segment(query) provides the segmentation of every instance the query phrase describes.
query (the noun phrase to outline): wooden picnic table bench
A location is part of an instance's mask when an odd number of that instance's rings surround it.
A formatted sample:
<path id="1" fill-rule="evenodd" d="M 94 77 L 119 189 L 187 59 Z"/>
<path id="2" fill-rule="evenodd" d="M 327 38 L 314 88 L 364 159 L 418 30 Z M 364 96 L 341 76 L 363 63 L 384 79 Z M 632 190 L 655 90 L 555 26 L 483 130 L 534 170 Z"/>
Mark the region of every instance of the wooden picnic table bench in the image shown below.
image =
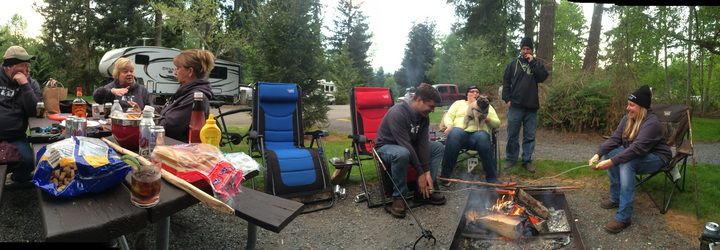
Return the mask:
<path id="1" fill-rule="evenodd" d="M 2 195 L 4 187 L 6 181 L 7 169 L 7 165 L 5 164 L 0 164 L 0 201 L 2 201 Z"/>
<path id="2" fill-rule="evenodd" d="M 40 209 L 45 231 L 46 241 L 74 241 L 105 242 L 142 229 L 150 223 L 160 222 L 157 238 L 159 248 L 166 248 L 169 235 L 169 217 L 200 201 L 186 192 L 163 180 L 161 184 L 160 201 L 156 206 L 146 209 L 136 207 L 130 201 L 130 192 L 127 183 L 115 186 L 101 193 L 93 194 L 85 194 L 74 197 L 56 197 L 38 189 Z M 256 236 L 256 225 L 271 231 L 278 233 L 302 212 L 302 203 L 271 195 L 248 188 L 243 188 L 241 193 L 233 197 L 232 207 L 236 216 L 248 221 L 248 240 L 246 248 L 253 249 L 255 244 Z M 50 125 L 53 121 L 48 119 L 30 118 L 31 127 L 38 127 Z M 212 192 L 209 184 L 203 182 L 193 183 L 204 191 L 210 193 Z M 165 143 L 169 145 L 182 143 L 171 138 L 166 138 Z M 36 152 L 45 144 L 36 143 L 32 146 Z M 250 178 L 258 173 L 247 174 L 245 178 Z"/>

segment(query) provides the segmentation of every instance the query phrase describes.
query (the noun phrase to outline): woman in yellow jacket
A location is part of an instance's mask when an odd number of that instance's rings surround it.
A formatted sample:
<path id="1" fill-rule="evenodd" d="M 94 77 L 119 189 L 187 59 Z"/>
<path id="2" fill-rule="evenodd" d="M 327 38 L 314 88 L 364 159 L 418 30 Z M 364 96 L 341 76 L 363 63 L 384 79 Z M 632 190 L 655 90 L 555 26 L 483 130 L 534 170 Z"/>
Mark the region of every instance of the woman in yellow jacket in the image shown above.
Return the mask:
<path id="1" fill-rule="evenodd" d="M 443 116 L 443 121 L 448 128 L 443 132 L 446 136 L 445 149 L 442 165 L 441 177 L 450 178 L 461 149 L 469 149 L 478 151 L 483 168 L 485 172 L 485 178 L 486 182 L 493 183 L 497 182 L 496 160 L 494 157 L 490 135 L 491 128 L 498 128 L 500 125 L 500 121 L 494 108 L 490 105 L 488 107 L 488 113 L 482 126 L 478 128 L 474 121 L 470 121 L 466 127 L 464 123 L 465 118 L 468 107 L 474 103 L 480 95 L 479 90 L 475 85 L 470 85 L 466 91 L 466 100 L 458 100 L 451 105 L 447 113 Z M 452 182 L 443 182 L 443 186 L 450 186 Z"/>

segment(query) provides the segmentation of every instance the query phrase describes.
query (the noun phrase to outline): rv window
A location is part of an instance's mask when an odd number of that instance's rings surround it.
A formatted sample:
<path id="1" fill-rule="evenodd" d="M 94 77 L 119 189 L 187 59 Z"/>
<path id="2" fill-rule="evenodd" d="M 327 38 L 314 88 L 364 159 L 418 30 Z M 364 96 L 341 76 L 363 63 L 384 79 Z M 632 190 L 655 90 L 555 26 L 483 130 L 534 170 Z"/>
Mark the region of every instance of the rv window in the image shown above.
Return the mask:
<path id="1" fill-rule="evenodd" d="M 136 55 L 135 58 L 135 64 L 146 65 L 150 64 L 149 63 L 149 56 L 145 55 Z"/>
<path id="2" fill-rule="evenodd" d="M 228 68 L 224 67 L 215 66 L 211 71 L 209 77 L 209 78 L 222 79 L 227 79 L 227 69 Z"/>

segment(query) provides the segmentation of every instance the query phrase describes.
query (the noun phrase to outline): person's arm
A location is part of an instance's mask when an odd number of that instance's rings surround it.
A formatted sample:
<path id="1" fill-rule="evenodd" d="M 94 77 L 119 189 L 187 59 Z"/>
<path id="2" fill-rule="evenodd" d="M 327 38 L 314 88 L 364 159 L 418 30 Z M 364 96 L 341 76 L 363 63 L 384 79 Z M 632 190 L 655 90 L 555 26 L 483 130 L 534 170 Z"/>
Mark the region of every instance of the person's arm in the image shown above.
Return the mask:
<path id="1" fill-rule="evenodd" d="M 488 110 L 488 114 L 486 117 L 487 124 L 492 128 L 499 128 L 501 124 L 501 122 L 495 110 L 492 105 L 489 105 Z M 486 131 L 489 132 L 491 131 Z"/>
<path id="2" fill-rule="evenodd" d="M 503 75 L 503 87 L 501 97 L 504 102 L 506 105 L 510 103 L 511 99 L 510 100 L 510 95 L 512 91 L 512 85 L 511 80 L 512 82 L 514 64 L 516 59 L 513 59 L 507 66 Z"/>
<path id="3" fill-rule="evenodd" d="M 530 62 L 530 67 L 533 73 L 533 77 L 537 83 L 541 83 L 545 81 L 548 78 L 549 74 L 548 72 L 542 63 L 541 61 L 536 59 Z"/>
<path id="4" fill-rule="evenodd" d="M 459 105 L 458 102 L 460 102 L 463 100 L 458 100 L 452 104 L 443 118 L 445 124 L 447 128 L 444 132 L 445 136 L 447 136 L 454 126 L 454 121 L 456 117 L 456 113 Z"/>
<path id="5" fill-rule="evenodd" d="M 628 147 L 611 158 L 612 162 L 616 164 L 627 162 L 639 157 L 647 155 L 664 137 L 664 133 L 661 126 L 657 120 L 646 119 L 641 126 L 635 139 Z"/>
<path id="6" fill-rule="evenodd" d="M 20 86 L 19 90 L 21 91 L 22 98 L 22 102 L 23 110 L 28 117 L 34 116 L 36 113 L 36 106 L 39 101 L 43 99 L 41 97 L 42 95 L 38 84 L 33 78 L 27 77 L 28 82 Z"/>

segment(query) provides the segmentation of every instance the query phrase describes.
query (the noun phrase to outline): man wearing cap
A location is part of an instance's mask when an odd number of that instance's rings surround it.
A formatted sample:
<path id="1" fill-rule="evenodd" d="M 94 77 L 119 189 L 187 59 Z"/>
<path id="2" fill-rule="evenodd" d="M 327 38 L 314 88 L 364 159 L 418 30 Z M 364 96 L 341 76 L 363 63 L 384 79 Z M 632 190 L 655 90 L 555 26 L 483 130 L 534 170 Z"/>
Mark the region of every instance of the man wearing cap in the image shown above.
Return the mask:
<path id="1" fill-rule="evenodd" d="M 520 149 L 519 141 L 519 135 L 521 128 L 523 132 L 522 153 L 522 164 L 529 172 L 534 173 L 535 169 L 532 165 L 532 154 L 534 150 L 535 142 L 535 134 L 538 122 L 537 111 L 539 107 L 538 84 L 546 80 L 549 74 L 542 63 L 533 56 L 533 43 L 531 37 L 526 37 L 521 40 L 520 46 L 521 48 L 521 55 L 517 58 L 513 59 L 506 67 L 503 78 L 502 98 L 508 107 L 507 123 L 507 134 L 508 140 L 506 148 L 506 170 L 512 168 L 517 160 Z"/>
<path id="2" fill-rule="evenodd" d="M 485 181 L 489 183 L 497 183 L 496 160 L 493 154 L 492 144 L 490 138 L 491 128 L 498 128 L 501 122 L 491 104 L 488 107 L 488 113 L 485 118 L 485 122 L 479 128 L 474 121 L 470 121 L 466 127 L 464 121 L 467 114 L 468 108 L 472 106 L 480 95 L 479 90 L 476 85 L 471 85 L 466 90 L 466 100 L 458 100 L 453 103 L 443 118 L 443 122 L 448 126 L 444 132 L 447 138 L 445 142 L 445 149 L 440 177 L 446 178 L 450 178 L 461 149 L 468 149 L 477 150 L 479 154 L 485 174 Z M 443 186 L 450 186 L 452 182 L 443 182 Z"/>
<path id="3" fill-rule="evenodd" d="M 28 54 L 25 49 L 19 46 L 12 46 L 8 48 L 3 57 L 3 69 L 0 75 L 0 141 L 7 141 L 11 144 L 17 147 L 21 155 L 21 162 L 19 166 L 13 173 L 11 177 L 12 183 L 5 186 L 10 187 L 30 186 L 30 182 L 34 168 L 34 152 L 28 141 L 26 134 L 28 126 L 28 117 L 35 115 L 37 103 L 42 100 L 41 91 L 38 83 L 30 77 L 30 61 L 35 59 L 35 56 Z"/>
<path id="4" fill-rule="evenodd" d="M 624 116 L 612 136 L 606 140 L 588 162 L 591 168 L 598 170 L 606 170 L 610 180 L 610 198 L 601 202 L 600 207 L 607 209 L 618 208 L 614 218 L 603 227 L 608 233 L 617 233 L 630 226 L 633 208 L 636 174 L 649 174 L 657 171 L 671 159 L 671 150 L 665 139 L 662 125 L 650 107 L 652 95 L 649 85 L 643 85 L 629 96 L 626 109 L 629 113 Z M 602 161 L 598 162 L 602 155 Z"/>

